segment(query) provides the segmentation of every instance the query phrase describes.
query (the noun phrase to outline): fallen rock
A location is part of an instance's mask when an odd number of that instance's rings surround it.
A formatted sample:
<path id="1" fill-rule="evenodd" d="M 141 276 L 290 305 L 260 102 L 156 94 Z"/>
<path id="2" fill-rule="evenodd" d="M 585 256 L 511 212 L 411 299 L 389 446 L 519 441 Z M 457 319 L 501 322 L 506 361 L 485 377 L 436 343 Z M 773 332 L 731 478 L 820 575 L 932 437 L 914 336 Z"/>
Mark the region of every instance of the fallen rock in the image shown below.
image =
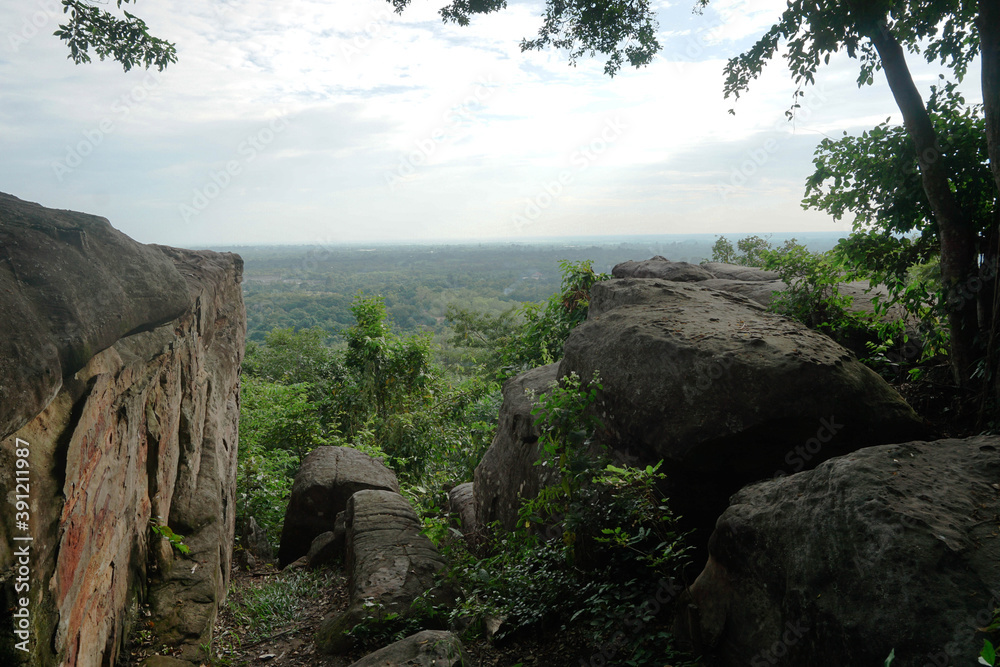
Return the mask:
<path id="1" fill-rule="evenodd" d="M 612 270 L 612 276 L 616 278 L 657 278 L 679 282 L 697 282 L 711 279 L 715 276 L 703 267 L 685 262 L 673 262 L 661 256 L 655 256 L 649 260 L 639 261 L 626 261 L 615 266 Z"/>
<path id="2" fill-rule="evenodd" d="M 347 633 L 357 624 L 368 618 L 378 618 L 391 613 L 404 617 L 421 612 L 411 607 L 412 603 L 430 590 L 425 600 L 429 604 L 446 604 L 454 600 L 451 591 L 435 587 L 435 576 L 446 564 L 432 542 L 420 532 L 420 521 L 407 501 L 397 493 L 383 490 L 363 490 L 354 494 L 348 502 L 345 517 L 347 533 L 346 566 L 350 599 L 348 611 L 325 620 L 317 635 L 317 644 L 320 650 L 332 654 L 339 654 L 349 649 L 353 641 Z"/>
<path id="3" fill-rule="evenodd" d="M 331 563 L 343 557 L 345 531 L 342 518 L 339 527 L 339 534 L 335 531 L 329 531 L 321 534 L 314 539 L 305 557 L 306 566 L 310 568 L 317 568 Z"/>
<path id="4" fill-rule="evenodd" d="M 540 432 L 534 425 L 535 418 L 530 412 L 535 406 L 535 397 L 546 393 L 557 381 L 560 364 L 550 364 L 523 373 L 506 381 L 502 389 L 503 401 L 499 415 L 498 429 L 490 446 L 475 470 L 473 492 L 477 525 L 485 527 L 498 519 L 507 530 L 515 527 L 522 498 L 534 498 L 539 490 L 554 480 L 553 468 L 534 465 L 541 452 L 538 445 Z"/>
<path id="5" fill-rule="evenodd" d="M 474 495 L 474 482 L 468 482 L 456 486 L 449 493 L 449 510 L 467 542 L 473 543 L 476 532 L 476 521 Z"/>
<path id="6" fill-rule="evenodd" d="M 381 649 L 352 664 L 350 667 L 458 667 L 471 666 L 472 662 L 459 639 L 453 633 L 446 631 L 425 630 Z"/>
<path id="7" fill-rule="evenodd" d="M 984 436 L 958 440 L 916 442 L 870 447 L 825 462 L 814 470 L 749 486 L 735 495 L 711 537 L 709 562 L 690 590 L 687 627 L 717 666 L 765 665 L 827 667 L 882 664 L 891 651 L 895 651 L 894 667 L 974 664 L 986 635 L 976 630 L 987 625 L 1000 602 L 1000 437 Z"/>
<path id="8" fill-rule="evenodd" d="M 284 567 L 307 553 L 314 538 L 322 533 L 335 530 L 336 514 L 345 510 L 349 498 L 358 491 L 365 489 L 383 489 L 399 493 L 399 486 L 395 474 L 381 462 L 358 450 L 348 447 L 325 446 L 316 448 L 305 457 L 295 478 L 283 526 L 279 550 L 279 566 Z"/>
<path id="9" fill-rule="evenodd" d="M 245 552 L 249 555 L 253 557 L 255 561 L 261 561 L 267 563 L 273 562 L 274 558 L 273 548 L 267 535 L 263 528 L 258 524 L 255 518 L 251 516 L 247 521 L 241 532 L 241 544 Z"/>

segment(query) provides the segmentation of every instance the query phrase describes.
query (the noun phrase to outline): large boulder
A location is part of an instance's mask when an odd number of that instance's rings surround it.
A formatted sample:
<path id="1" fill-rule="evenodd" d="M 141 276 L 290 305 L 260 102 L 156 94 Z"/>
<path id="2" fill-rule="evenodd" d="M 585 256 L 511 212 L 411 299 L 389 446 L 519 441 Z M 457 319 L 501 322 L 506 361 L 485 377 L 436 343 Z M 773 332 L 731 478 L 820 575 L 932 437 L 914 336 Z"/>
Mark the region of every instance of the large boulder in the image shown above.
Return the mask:
<path id="1" fill-rule="evenodd" d="M 321 651 L 339 655 L 353 644 L 347 632 L 366 618 L 393 613 L 405 618 L 415 612 L 410 606 L 419 597 L 430 591 L 427 601 L 431 604 L 442 604 L 452 601 L 451 592 L 435 586 L 435 576 L 446 564 L 432 542 L 422 534 L 420 521 L 409 503 L 397 493 L 384 490 L 363 490 L 354 494 L 348 502 L 345 518 L 347 532 L 346 567 L 348 575 L 349 607 L 345 612 L 325 620 L 317 635 L 317 643 Z"/>
<path id="2" fill-rule="evenodd" d="M 282 530 L 279 551 L 279 563 L 282 568 L 306 554 L 314 538 L 325 532 L 334 531 L 337 514 L 345 510 L 349 498 L 358 491 L 365 489 L 381 489 L 396 492 L 400 491 L 396 475 L 381 462 L 362 452 L 348 447 L 325 446 L 316 448 L 305 457 L 295 478 Z"/>
<path id="3" fill-rule="evenodd" d="M 765 270 L 757 267 L 737 265 L 720 262 L 705 262 L 700 264 L 700 268 L 711 274 L 714 278 L 741 281 L 771 282 L 780 278 L 777 272 Z"/>
<path id="4" fill-rule="evenodd" d="M 472 662 L 458 637 L 447 631 L 425 630 L 396 642 L 373 653 L 350 665 L 351 667 L 471 667 Z"/>
<path id="5" fill-rule="evenodd" d="M 9 573 L 19 566 L 25 536 L 30 536 L 30 588 L 15 596 L 15 578 L 3 576 L 8 605 L 0 609 L 0 623 L 12 628 L 13 601 L 26 600 L 27 650 L 10 650 L 11 633 L 0 633 L 0 664 L 92 666 L 118 664 L 142 603 L 149 603 L 153 642 L 198 665 L 205 657 L 202 647 L 210 643 L 215 617 L 228 589 L 234 531 L 236 462 L 239 408 L 239 372 L 244 348 L 245 316 L 241 290 L 242 259 L 230 254 L 141 245 L 112 228 L 106 219 L 81 213 L 51 210 L 0 193 L 0 429 L 0 488 L 14 494 L 16 450 L 27 449 L 30 477 L 30 518 L 27 529 L 13 511 L 0 514 L 0 571 Z M 150 529 L 151 521 L 180 533 L 189 552 L 182 554 Z"/>
<path id="6" fill-rule="evenodd" d="M 598 374 L 603 385 L 597 408 L 604 427 L 599 439 L 624 459 L 645 462 L 663 460 L 677 510 L 698 525 L 710 528 L 727 503 L 729 496 L 746 483 L 814 466 L 823 460 L 869 445 L 924 437 L 928 429 L 895 390 L 830 338 L 785 317 L 776 316 L 749 299 L 688 284 L 654 280 L 609 280 L 592 287 L 590 318 L 570 333 L 559 374 L 576 373 L 586 381 Z"/>
<path id="7" fill-rule="evenodd" d="M 523 373 L 508 380 L 502 388 L 503 401 L 499 414 L 498 429 L 490 446 L 475 470 L 473 491 L 477 526 L 485 527 L 498 519 L 506 529 L 514 528 L 522 498 L 532 498 L 545 486 L 553 480 L 553 468 L 534 465 L 541 452 L 539 445 L 540 430 L 534 425 L 535 418 L 531 413 L 536 404 L 537 397 L 549 391 L 558 380 L 559 364 L 550 364 Z"/>
<path id="8" fill-rule="evenodd" d="M 894 649 L 893 667 L 974 665 L 986 635 L 976 629 L 988 625 L 1000 598 L 1000 438 L 992 436 L 871 447 L 825 462 L 814 470 L 749 486 L 734 496 L 711 538 L 709 563 L 690 589 L 689 629 L 716 666 L 768 665 L 826 667 L 849 665 L 880 665 Z"/>
<path id="9" fill-rule="evenodd" d="M 477 532 L 477 526 L 475 513 L 474 490 L 474 482 L 468 482 L 455 486 L 449 493 L 449 510 L 455 523 L 457 523 L 467 543 L 473 543 Z"/>
<path id="10" fill-rule="evenodd" d="M 639 261 L 626 261 L 615 266 L 612 270 L 612 276 L 616 278 L 657 278 L 679 282 L 697 282 L 711 279 L 715 276 L 700 266 L 684 262 L 673 262 L 661 256 L 655 256 L 649 260 Z"/>

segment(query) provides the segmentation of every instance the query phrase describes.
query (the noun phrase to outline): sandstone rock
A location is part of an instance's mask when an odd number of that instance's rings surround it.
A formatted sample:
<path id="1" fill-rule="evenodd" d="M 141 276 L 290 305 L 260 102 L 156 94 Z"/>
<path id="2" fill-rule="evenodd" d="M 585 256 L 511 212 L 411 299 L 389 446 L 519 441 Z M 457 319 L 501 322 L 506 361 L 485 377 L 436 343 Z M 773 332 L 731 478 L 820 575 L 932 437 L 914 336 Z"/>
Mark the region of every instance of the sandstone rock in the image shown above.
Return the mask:
<path id="1" fill-rule="evenodd" d="M 474 485 L 471 481 L 454 487 L 449 493 L 449 509 L 453 519 L 457 521 L 458 526 L 467 542 L 472 543 L 476 532 L 476 521 L 474 497 Z"/>
<path id="2" fill-rule="evenodd" d="M 310 568 L 317 568 L 333 562 L 343 557 L 345 530 L 342 518 L 339 525 L 339 534 L 333 530 L 321 534 L 314 539 L 305 557 L 305 565 Z"/>
<path id="3" fill-rule="evenodd" d="M 347 533 L 346 568 L 348 573 L 350 602 L 347 612 L 325 620 L 317 635 L 319 649 L 328 653 L 342 653 L 350 647 L 351 639 L 345 634 L 357 623 L 372 615 L 395 613 L 405 617 L 412 613 L 411 604 L 427 591 L 432 591 L 428 603 L 446 603 L 452 600 L 452 592 L 435 587 L 435 575 L 446 565 L 433 543 L 421 533 L 419 519 L 407 501 L 397 493 L 383 490 L 362 490 L 354 494 L 348 502 L 345 518 Z"/>
<path id="4" fill-rule="evenodd" d="M 684 262 L 673 262 L 661 256 L 656 256 L 648 260 L 640 261 L 626 261 L 615 266 L 612 270 L 612 276 L 616 278 L 657 278 L 680 282 L 696 282 L 714 278 L 714 275 L 700 266 Z"/>
<path id="5" fill-rule="evenodd" d="M 22 657 L 31 665 L 73 664 L 82 667 L 115 664 L 133 621 L 138 602 L 149 594 L 158 642 L 181 644 L 182 657 L 202 657 L 199 643 L 208 643 L 216 612 L 227 591 L 234 526 L 239 369 L 244 345 L 245 321 L 240 284 L 243 262 L 235 255 L 141 246 L 114 230 L 102 219 L 71 212 L 52 211 L 2 195 L 0 199 L 0 245 L 11 261 L 0 262 L 0 309 L 5 313 L 0 368 L 4 433 L 11 435 L 0 444 L 0 488 L 12 489 L 14 439 L 30 442 L 32 567 L 30 653 Z M 13 537 L 21 533 L 11 512 L 0 517 L 0 572 L 13 564 Z M 183 557 L 149 531 L 151 518 L 181 534 L 192 553 Z M 14 331 L 18 321 L 5 315 L 24 319 L 25 332 Z"/>
<path id="6" fill-rule="evenodd" d="M 689 623 L 716 665 L 763 665 L 831 667 L 846 665 L 881 665 L 892 649 L 896 652 L 893 667 L 974 664 L 986 637 L 975 629 L 988 625 L 993 609 L 1000 606 L 1000 486 L 1000 438 L 991 436 L 870 447 L 826 462 L 810 471 L 749 486 L 734 496 L 711 538 L 709 563 L 692 586 Z"/>
<path id="7" fill-rule="evenodd" d="M 383 489 L 399 493 L 398 482 L 394 473 L 379 461 L 356 449 L 345 447 L 324 446 L 316 448 L 305 457 L 295 478 L 283 526 L 279 550 L 279 565 L 283 567 L 306 554 L 313 539 L 321 533 L 334 530 L 337 514 L 345 509 L 349 498 L 356 492 L 365 489 Z"/>
<path id="8" fill-rule="evenodd" d="M 714 278 L 741 281 L 755 281 L 768 282 L 780 279 L 778 273 L 773 271 L 769 271 L 756 267 L 744 266 L 718 262 L 703 262 L 699 267 L 711 274 Z"/>
<path id="9" fill-rule="evenodd" d="M 258 524 L 255 518 L 250 516 L 242 530 L 242 549 L 255 559 L 266 563 L 273 562 L 274 558 L 273 549 L 266 533 L 262 527 Z"/>
<path id="10" fill-rule="evenodd" d="M 814 466 L 825 459 L 868 445 L 922 437 L 927 432 L 918 416 L 888 384 L 828 337 L 775 314 L 744 298 L 687 284 L 653 280 L 624 279 L 603 282 L 592 288 L 590 318 L 570 333 L 559 375 L 574 372 L 586 380 L 598 372 L 603 386 L 597 409 L 605 427 L 598 438 L 625 460 L 644 462 L 663 460 L 677 510 L 698 525 L 710 528 L 731 494 L 749 482 Z"/>
<path id="11" fill-rule="evenodd" d="M 0 322 L 0 438 L 9 435 L 40 413 L 59 391 L 64 377 L 71 376 L 94 356 L 128 334 L 151 329 L 179 317 L 189 305 L 187 285 L 174 263 L 155 247 L 139 244 L 113 228 L 106 219 L 78 212 L 49 209 L 0 192 L 0 290 L 4 316 Z"/>
<path id="12" fill-rule="evenodd" d="M 425 630 L 381 649 L 354 663 L 349 667 L 471 667 L 472 662 L 459 639 L 452 632 L 443 631 Z"/>
<path id="13" fill-rule="evenodd" d="M 702 282 L 699 286 L 743 296 L 765 307 L 770 306 L 776 292 L 783 292 L 788 286 L 784 281 L 778 280 L 767 281 L 763 280 L 741 280 L 713 278 Z"/>
<path id="14" fill-rule="evenodd" d="M 529 391 L 536 396 L 546 393 L 557 381 L 560 364 L 552 364 L 528 371 L 508 380 L 502 390 L 503 397 L 497 432 L 490 446 L 475 470 L 473 491 L 477 526 L 486 526 L 498 519 L 508 529 L 515 527 L 522 497 L 531 498 L 537 495 L 538 491 L 553 480 L 553 468 L 534 465 L 540 453 L 538 443 L 540 432 L 534 425 L 534 418 L 530 412 L 536 404 Z"/>

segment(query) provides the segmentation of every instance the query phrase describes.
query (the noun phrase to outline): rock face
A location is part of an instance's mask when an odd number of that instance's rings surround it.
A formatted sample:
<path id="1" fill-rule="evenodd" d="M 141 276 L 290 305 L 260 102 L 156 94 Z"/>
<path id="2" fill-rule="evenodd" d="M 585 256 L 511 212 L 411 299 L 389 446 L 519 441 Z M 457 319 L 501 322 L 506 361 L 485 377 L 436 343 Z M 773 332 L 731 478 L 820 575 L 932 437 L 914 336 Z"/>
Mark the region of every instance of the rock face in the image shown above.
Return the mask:
<path id="1" fill-rule="evenodd" d="M 419 519 L 407 501 L 397 493 L 383 490 L 364 490 L 353 494 L 348 503 L 345 518 L 347 533 L 346 565 L 349 581 L 350 604 L 347 611 L 324 622 L 316 638 L 320 649 L 329 653 L 340 653 L 350 647 L 350 639 L 345 633 L 362 620 L 372 614 L 395 613 L 405 617 L 411 613 L 411 603 L 435 585 L 435 575 L 446 565 L 433 543 L 421 533 Z M 447 601 L 451 597 L 447 591 L 435 589 L 430 601 Z M 364 606 L 366 599 L 375 602 L 374 608 Z"/>
<path id="2" fill-rule="evenodd" d="M 473 493 L 477 526 L 486 526 L 498 519 L 508 529 L 515 527 L 522 498 L 532 498 L 552 480 L 552 468 L 533 465 L 540 455 L 538 444 L 540 432 L 534 425 L 534 418 L 530 412 L 536 404 L 531 395 L 542 395 L 557 382 L 560 364 L 551 364 L 528 371 L 508 380 L 503 387 L 503 402 L 500 410 L 498 429 L 490 446 L 475 470 Z"/>
<path id="3" fill-rule="evenodd" d="M 444 631 L 425 630 L 381 649 L 352 664 L 350 667 L 458 667 L 471 666 L 472 662 L 464 650 L 461 642 L 452 632 Z"/>
<path id="4" fill-rule="evenodd" d="M 360 451 L 347 447 L 317 447 L 305 457 L 295 478 L 283 526 L 279 550 L 279 565 L 284 567 L 306 554 L 314 538 L 322 533 L 334 530 L 337 513 L 344 511 L 351 496 L 358 491 L 365 489 L 382 489 L 398 493 L 400 489 L 395 474 L 380 462 Z"/>
<path id="5" fill-rule="evenodd" d="M 700 525 L 712 525 L 733 492 L 749 482 L 814 466 L 823 460 L 864 446 L 922 437 L 926 432 L 921 421 L 901 397 L 878 376 L 832 340 L 789 319 L 775 315 L 747 299 L 683 283 L 630 279 L 609 281 L 593 286 L 589 319 L 574 330 L 566 344 L 559 375 L 575 372 L 585 380 L 599 373 L 603 387 L 597 409 L 605 427 L 599 438 L 626 460 L 645 462 L 663 460 L 677 510 Z"/>
<path id="6" fill-rule="evenodd" d="M 471 481 L 454 487 L 449 493 L 449 510 L 467 542 L 473 543 L 477 530 L 474 497 L 474 485 Z"/>
<path id="7" fill-rule="evenodd" d="M 639 261 L 627 261 L 617 265 L 612 270 L 612 276 L 616 278 L 657 278 L 679 282 L 696 282 L 716 278 L 713 274 L 707 271 L 703 267 L 685 262 L 673 262 L 661 256 L 655 256 L 649 260 Z"/>
<path id="8" fill-rule="evenodd" d="M 544 469 L 536 466 L 538 434 L 531 425 L 529 401 L 523 388 L 545 386 L 554 376 L 574 372 L 586 380 L 599 373 L 603 387 L 597 409 L 605 429 L 597 435 L 619 460 L 635 463 L 663 461 L 674 509 L 689 520 L 689 525 L 710 531 L 730 495 L 749 482 L 810 468 L 828 458 L 869 445 L 922 437 L 927 432 L 913 411 L 890 386 L 829 338 L 741 297 L 690 284 L 651 279 L 619 279 L 599 283 L 592 288 L 589 319 L 570 334 L 563 362 L 516 377 L 505 386 L 499 431 L 475 474 L 476 519 L 481 526 L 498 519 L 506 529 L 515 526 L 520 498 L 536 496 Z"/>
<path id="9" fill-rule="evenodd" d="M 227 591 L 234 526 L 239 370 L 244 344 L 245 318 L 240 287 L 242 261 L 235 255 L 140 245 L 111 228 L 106 220 L 85 214 L 50 210 L 0 194 L 1 289 L 0 415 L 0 485 L 13 501 L 17 449 L 27 449 L 30 480 L 28 529 L 17 523 L 13 512 L 4 512 L 0 521 L 0 570 L 8 602 L 25 597 L 30 618 L 25 652 L 2 653 L 7 639 L 0 638 L 0 661 L 9 664 L 96 666 L 115 663 L 142 599 L 150 602 L 157 641 L 178 646 L 183 657 L 196 659 L 210 636 L 216 612 Z M 15 591 L 14 564 L 25 537 L 31 537 L 27 592 Z M 180 533 L 191 554 L 181 557 L 150 530 L 151 519 Z M 0 610 L 4 630 L 12 627 L 16 603 Z"/>
<path id="10" fill-rule="evenodd" d="M 893 667 L 974 664 L 986 636 L 976 630 L 988 625 L 1000 598 L 1000 438 L 993 436 L 870 447 L 823 463 L 814 470 L 749 486 L 734 496 L 711 538 L 709 563 L 691 588 L 690 624 L 694 635 L 719 665 L 804 665 L 827 667 L 882 664 L 892 649 L 896 652 Z"/>

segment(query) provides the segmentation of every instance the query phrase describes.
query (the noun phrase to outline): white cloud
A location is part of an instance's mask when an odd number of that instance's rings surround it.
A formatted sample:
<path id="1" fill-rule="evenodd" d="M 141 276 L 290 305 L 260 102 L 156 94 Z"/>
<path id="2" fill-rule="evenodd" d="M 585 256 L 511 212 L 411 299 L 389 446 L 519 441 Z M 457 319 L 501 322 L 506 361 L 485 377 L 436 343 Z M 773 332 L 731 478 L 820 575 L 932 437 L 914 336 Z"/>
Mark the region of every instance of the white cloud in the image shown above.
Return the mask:
<path id="1" fill-rule="evenodd" d="M 183 245 L 533 235 L 778 230 L 840 228 L 820 214 L 803 212 L 798 203 L 817 140 L 870 126 L 896 112 L 885 85 L 856 89 L 857 62 L 839 57 L 823 70 L 793 125 L 784 121 L 795 88 L 781 62 L 772 63 L 737 105 L 721 98 L 724 60 L 747 46 L 778 17 L 785 4 L 779 0 L 718 0 L 703 16 L 691 15 L 689 3 L 659 3 L 664 54 L 647 68 L 606 78 L 600 59 L 567 66 L 563 53 L 520 52 L 520 39 L 535 34 L 543 7 L 537 2 L 515 3 L 497 15 L 477 17 L 468 28 L 442 24 L 435 3 L 416 3 L 399 16 L 380 0 L 227 1 L 193 5 L 176 0 L 140 3 L 135 9 L 157 34 L 177 42 L 179 61 L 162 73 L 124 72 L 113 62 L 74 66 L 51 31 L 60 19 L 41 1 L 0 7 L 0 190 L 48 205 L 96 212 L 139 240 Z M 719 197 L 720 184 L 730 183 L 763 149 L 767 157 L 728 197 Z M 938 70 L 913 59 L 914 75 L 925 94 Z M 523 224 L 525 208 L 541 203 L 538 214 Z M 608 122 L 623 128 L 608 141 Z M 593 154 L 582 169 L 579 156 L 589 148 Z M 33 20 L 44 25 L 23 38 Z M 277 117 L 285 124 L 279 133 L 270 126 Z"/>

